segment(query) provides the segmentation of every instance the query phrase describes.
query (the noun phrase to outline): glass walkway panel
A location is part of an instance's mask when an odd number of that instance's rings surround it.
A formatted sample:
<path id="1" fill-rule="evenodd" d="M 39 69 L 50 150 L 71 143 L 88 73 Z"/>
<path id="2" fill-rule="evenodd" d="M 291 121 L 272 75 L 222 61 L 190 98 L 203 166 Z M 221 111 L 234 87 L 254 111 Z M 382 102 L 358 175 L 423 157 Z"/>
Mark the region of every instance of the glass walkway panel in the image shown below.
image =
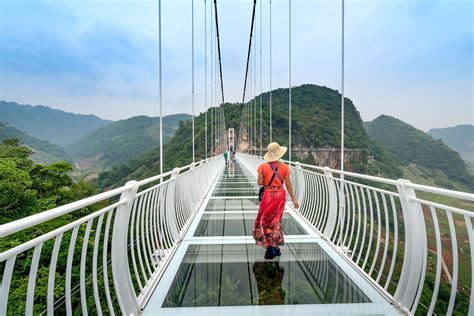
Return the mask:
<path id="1" fill-rule="evenodd" d="M 382 295 L 357 272 L 318 235 L 309 227 L 293 209 L 287 207 L 281 223 L 285 234 L 285 245 L 281 247 L 282 257 L 271 260 L 264 260 L 264 249 L 256 245 L 252 237 L 252 229 L 259 206 L 257 195 L 258 189 L 255 175 L 236 162 L 230 162 L 217 180 L 160 281 L 153 295 L 144 310 L 144 315 L 218 315 L 237 314 L 242 312 L 258 315 L 264 313 L 313 315 L 319 313 L 327 315 L 354 314 L 396 314 L 396 311 Z"/>

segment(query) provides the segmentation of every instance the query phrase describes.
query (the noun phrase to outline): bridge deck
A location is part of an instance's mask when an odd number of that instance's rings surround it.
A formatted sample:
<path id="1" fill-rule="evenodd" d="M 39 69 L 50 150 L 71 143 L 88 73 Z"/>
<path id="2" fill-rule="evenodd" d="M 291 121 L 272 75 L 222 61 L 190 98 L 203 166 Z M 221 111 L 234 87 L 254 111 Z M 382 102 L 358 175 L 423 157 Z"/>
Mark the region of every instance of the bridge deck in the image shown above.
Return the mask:
<path id="1" fill-rule="evenodd" d="M 214 185 L 159 283 L 144 311 L 144 315 L 239 315 L 261 315 L 265 313 L 272 315 L 312 315 L 319 313 L 323 315 L 376 314 L 396 314 L 397 312 L 379 292 L 337 252 L 323 239 L 290 207 L 286 207 L 282 225 L 285 232 L 285 246 L 281 247 L 282 253 L 281 259 L 263 260 L 264 249 L 256 246 L 252 238 L 252 225 L 258 209 L 257 189 L 255 175 L 237 161 L 225 168 Z"/>

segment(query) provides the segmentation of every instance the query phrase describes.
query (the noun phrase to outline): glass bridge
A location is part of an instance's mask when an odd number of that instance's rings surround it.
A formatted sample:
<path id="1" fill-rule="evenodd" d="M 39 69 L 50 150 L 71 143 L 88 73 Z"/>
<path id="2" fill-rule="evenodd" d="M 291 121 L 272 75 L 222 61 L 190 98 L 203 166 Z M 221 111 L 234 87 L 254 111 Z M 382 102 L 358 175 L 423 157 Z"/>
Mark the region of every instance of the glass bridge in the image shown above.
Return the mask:
<path id="1" fill-rule="evenodd" d="M 289 162 L 295 193 L 300 205 L 298 211 L 287 203 L 282 222 L 285 238 L 281 257 L 264 261 L 264 249 L 256 246 L 252 236 L 252 226 L 259 207 L 255 171 L 262 161 L 260 157 L 237 152 L 235 161 L 226 165 L 222 156 L 216 156 L 140 181 L 129 181 L 124 186 L 0 226 L 0 315 L 66 314 L 187 315 L 333 315 L 452 314 L 458 311 L 462 314 L 474 315 L 474 241 L 473 224 L 474 194 L 415 184 L 403 179 L 394 180 L 293 162 Z"/>
<path id="2" fill-rule="evenodd" d="M 144 310 L 144 315 L 213 315 L 232 314 L 261 315 L 266 312 L 276 314 L 314 315 L 316 312 L 322 315 L 361 314 L 397 314 L 395 310 L 385 298 L 357 272 L 352 268 L 309 226 L 303 221 L 293 209 L 287 207 L 283 216 L 282 225 L 285 235 L 285 246 L 281 247 L 282 255 L 280 259 L 264 260 L 264 248 L 256 246 L 252 237 L 252 227 L 259 207 L 257 195 L 256 176 L 236 161 L 228 163 L 213 186 L 154 293 Z"/>

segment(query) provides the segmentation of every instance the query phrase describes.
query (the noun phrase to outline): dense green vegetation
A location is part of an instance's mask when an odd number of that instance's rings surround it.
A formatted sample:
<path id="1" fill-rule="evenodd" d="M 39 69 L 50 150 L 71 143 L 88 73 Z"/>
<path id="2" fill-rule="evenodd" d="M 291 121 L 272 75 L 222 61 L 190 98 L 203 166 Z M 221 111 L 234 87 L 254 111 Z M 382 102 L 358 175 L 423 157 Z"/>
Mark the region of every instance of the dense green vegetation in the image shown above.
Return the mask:
<path id="1" fill-rule="evenodd" d="M 438 128 L 429 130 L 427 133 L 436 139 L 440 139 L 447 145 L 452 149 L 458 152 L 465 161 L 472 163 L 474 163 L 474 125 L 459 125 L 454 127 L 444 128 Z"/>
<path id="2" fill-rule="evenodd" d="M 418 129 L 395 118 L 383 115 L 371 122 L 365 124 L 366 131 L 370 138 L 388 151 L 398 159 L 401 164 L 406 165 L 414 164 L 416 168 L 426 174 L 428 178 L 433 179 L 436 185 L 444 187 L 471 191 L 474 190 L 474 177 L 469 174 L 466 164 L 461 158 L 459 154 L 451 149 L 441 141 L 433 139 L 431 136 Z M 462 186 L 457 186 L 453 181 L 458 183 Z"/>
<path id="3" fill-rule="evenodd" d="M 90 196 L 96 193 L 96 189 L 91 183 L 82 181 L 76 182 L 68 175 L 72 170 L 72 166 L 64 161 L 48 165 L 37 164 L 29 158 L 33 151 L 15 139 L 5 139 L 0 144 L 0 225 Z M 102 202 L 59 217 L 34 227 L 0 239 L 0 253 L 59 227 L 64 226 L 85 215 L 104 206 Z M 17 256 L 10 287 L 8 313 L 10 315 L 24 314 L 28 281 L 33 251 L 29 250 L 22 253 Z M 36 285 L 34 314 L 39 314 L 45 310 L 48 284 L 48 269 L 51 259 L 51 255 L 55 239 L 44 242 L 41 253 Z M 63 234 L 62 241 L 57 263 L 55 287 L 54 291 L 56 300 L 60 300 L 64 293 L 66 266 L 71 231 Z M 76 286 L 79 281 L 79 256 L 75 255 L 73 261 L 72 285 Z M 72 302 L 74 309 L 79 308 L 79 296 L 75 295 Z M 60 304 L 56 310 L 57 314 L 65 314 L 64 304 Z M 84 236 L 85 226 L 79 228 L 79 236 Z M 1 262 L 0 271 L 4 270 L 5 262 Z M 90 305 L 93 306 L 93 297 L 90 297 Z M 78 246 L 74 253 L 81 251 Z M 90 264 L 88 260 L 87 265 L 89 270 Z M 99 285 L 104 282 L 99 279 Z"/>
<path id="4" fill-rule="evenodd" d="M 0 121 L 5 122 L 14 127 L 35 137 L 61 146 L 65 146 L 77 140 L 89 132 L 106 125 L 111 121 L 103 120 L 94 115 L 84 115 L 69 113 L 59 110 L 43 106 L 20 105 L 14 102 L 10 102 L 0 101 Z"/>
<path id="5" fill-rule="evenodd" d="M 59 146 L 51 143 L 47 141 L 40 140 L 25 133 L 7 124 L 0 122 L 0 141 L 11 138 L 17 139 L 34 151 L 31 157 L 34 161 L 41 163 L 49 163 L 63 161 L 67 161 L 70 159 L 65 150 Z"/>
<path id="6" fill-rule="evenodd" d="M 0 214 L 0 224 L 11 221 L 68 203 L 90 195 L 96 191 L 91 184 L 84 182 L 74 182 L 68 174 L 72 171 L 72 166 L 66 162 L 59 162 L 49 165 L 37 164 L 29 158 L 33 151 L 22 144 L 16 139 L 5 139 L 0 144 L 0 208 L 2 211 Z"/>
<path id="7" fill-rule="evenodd" d="M 139 156 L 159 145 L 159 118 L 155 118 L 144 116 L 138 116 L 108 124 L 108 125 L 91 132 L 67 147 L 67 149 L 71 156 L 80 161 L 85 159 L 94 160 L 96 164 L 105 167 L 112 166 L 126 162 L 131 159 Z M 189 120 L 191 116 L 187 114 L 176 114 L 163 117 L 163 133 L 164 143 L 166 143 L 171 139 L 178 128 L 181 121 Z"/>

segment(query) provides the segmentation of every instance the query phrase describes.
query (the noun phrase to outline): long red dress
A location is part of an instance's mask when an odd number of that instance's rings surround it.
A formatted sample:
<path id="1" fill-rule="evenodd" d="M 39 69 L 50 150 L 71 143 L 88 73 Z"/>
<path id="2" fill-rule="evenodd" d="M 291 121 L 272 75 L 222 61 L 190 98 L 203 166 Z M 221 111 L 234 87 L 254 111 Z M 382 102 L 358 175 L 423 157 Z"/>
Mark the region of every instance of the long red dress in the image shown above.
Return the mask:
<path id="1" fill-rule="evenodd" d="M 266 248 L 270 246 L 277 247 L 280 245 L 284 244 L 284 240 L 283 233 L 281 229 L 281 221 L 286 200 L 286 193 L 283 187 L 284 183 L 276 176 L 271 184 L 268 183 L 271 179 L 274 172 L 269 163 L 264 163 L 259 166 L 257 172 L 263 176 L 264 182 L 267 187 L 263 195 L 253 230 L 253 237 L 257 244 Z M 279 165 L 278 162 L 272 162 L 275 169 L 278 164 L 278 170 L 278 174 L 283 181 L 291 172 L 289 167 L 281 161 Z"/>

